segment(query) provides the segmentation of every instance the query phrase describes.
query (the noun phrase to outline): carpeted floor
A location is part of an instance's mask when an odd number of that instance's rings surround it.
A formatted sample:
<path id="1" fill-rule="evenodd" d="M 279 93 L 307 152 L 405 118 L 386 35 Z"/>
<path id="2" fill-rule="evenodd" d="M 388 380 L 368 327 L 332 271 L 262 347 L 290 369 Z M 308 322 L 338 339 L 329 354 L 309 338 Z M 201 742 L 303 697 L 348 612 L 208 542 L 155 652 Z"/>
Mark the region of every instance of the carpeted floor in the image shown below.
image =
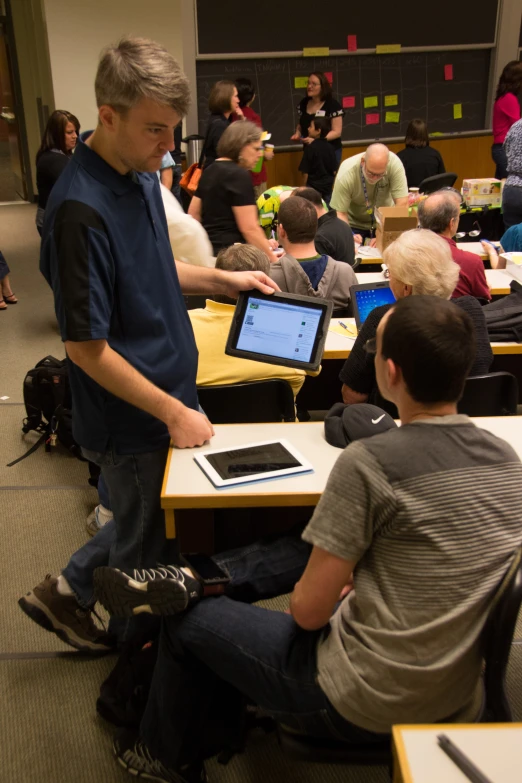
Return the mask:
<path id="1" fill-rule="evenodd" d="M 31 622 L 20 610 L 16 600 L 49 572 L 56 572 L 66 562 L 70 554 L 86 540 L 84 522 L 97 497 L 87 483 L 87 467 L 59 448 L 49 455 L 42 448 L 15 467 L 7 468 L 5 464 L 20 455 L 34 442 L 34 435 L 21 436 L 21 422 L 24 414 L 22 384 L 26 371 L 47 354 L 63 357 L 64 353 L 55 324 L 51 295 L 37 268 L 39 239 L 34 224 L 34 206 L 0 206 L 0 245 L 12 269 L 12 286 L 21 302 L 0 315 L 1 364 L 0 375 L 0 395 L 10 398 L 0 402 L 0 501 L 2 509 L 2 568 L 0 574 L 0 731 L 2 746 L 0 779 L 14 783 L 93 783 L 116 783 L 131 779 L 111 758 L 111 728 L 97 717 L 94 707 L 100 683 L 114 665 L 114 657 L 87 661 L 73 653 L 55 637 Z M 252 734 L 246 753 L 233 758 L 228 767 L 211 760 L 207 766 L 212 783 L 382 783 L 390 779 L 386 769 L 296 764 L 281 753 L 274 736 L 261 732 Z M 522 720 L 522 624 L 520 620 L 508 674 L 509 690 L 516 717 Z M 285 598 L 271 604 L 271 608 L 283 609 Z"/>

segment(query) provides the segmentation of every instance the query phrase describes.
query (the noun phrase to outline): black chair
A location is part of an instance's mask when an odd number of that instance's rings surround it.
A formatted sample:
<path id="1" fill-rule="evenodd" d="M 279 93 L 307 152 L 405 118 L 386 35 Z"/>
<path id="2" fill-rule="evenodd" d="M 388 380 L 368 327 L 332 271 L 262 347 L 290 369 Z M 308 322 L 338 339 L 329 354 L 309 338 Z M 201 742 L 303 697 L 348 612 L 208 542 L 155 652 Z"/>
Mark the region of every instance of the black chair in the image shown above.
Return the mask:
<path id="1" fill-rule="evenodd" d="M 280 379 L 268 379 L 259 381 L 215 386 L 198 386 L 197 391 L 200 404 L 212 423 L 218 424 L 233 423 L 246 423 L 291 422 L 295 421 L 295 404 L 292 388 L 287 381 Z"/>
<path id="2" fill-rule="evenodd" d="M 439 174 L 425 178 L 420 184 L 419 189 L 420 193 L 429 194 L 445 187 L 452 187 L 458 178 L 457 174 L 448 171 L 447 173 Z"/>
<path id="3" fill-rule="evenodd" d="M 486 416 L 497 416 L 516 415 L 518 399 L 518 382 L 515 376 L 507 372 L 496 372 L 485 375 L 471 376 L 466 380 L 463 396 L 458 404 L 458 412 L 477 417 Z"/>
<path id="4" fill-rule="evenodd" d="M 489 612 L 482 634 L 482 644 L 485 667 L 483 679 L 484 696 L 481 710 L 475 722 L 512 722 L 512 715 L 505 689 L 505 680 L 507 667 L 517 620 L 522 602 L 522 575 L 521 550 L 518 550 L 516 557 L 498 590 Z M 279 741 L 282 749 L 297 760 L 312 762 L 358 765 L 392 765 L 391 739 L 371 744 L 350 744 L 332 740 L 319 739 L 300 734 L 279 723 L 277 727 Z"/>

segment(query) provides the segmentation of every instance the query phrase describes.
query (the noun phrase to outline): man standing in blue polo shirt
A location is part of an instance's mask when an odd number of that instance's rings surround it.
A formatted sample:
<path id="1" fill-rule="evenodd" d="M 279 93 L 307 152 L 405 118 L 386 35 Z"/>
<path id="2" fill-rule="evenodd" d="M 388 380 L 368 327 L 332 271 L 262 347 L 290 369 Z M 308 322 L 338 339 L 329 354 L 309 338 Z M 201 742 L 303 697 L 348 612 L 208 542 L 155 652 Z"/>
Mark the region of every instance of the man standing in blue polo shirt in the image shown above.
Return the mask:
<path id="1" fill-rule="evenodd" d="M 73 434 L 88 459 L 100 465 L 115 518 L 73 556 L 59 577 L 48 576 L 19 601 L 21 608 L 35 621 L 77 649 L 88 652 L 106 652 L 116 641 L 95 624 L 90 613 L 94 605 L 92 578 L 94 567 L 109 564 L 119 568 L 148 567 L 173 560 L 172 542 L 166 542 L 160 500 L 161 486 L 170 439 L 179 448 L 201 445 L 215 434 L 210 421 L 199 410 L 196 388 L 197 350 L 182 294 L 204 291 L 236 296 L 239 291 L 255 288 L 270 294 L 276 287 L 264 273 L 232 273 L 174 263 L 157 175 L 164 154 L 174 147 L 173 132 L 189 105 L 189 84 L 174 58 L 159 45 L 149 40 L 128 38 L 106 50 L 98 66 L 95 89 L 100 121 L 92 135 L 83 133 L 71 163 L 57 183 L 48 202 L 42 238 L 41 270 L 53 290 L 56 313 L 67 352 L 73 401 Z"/>

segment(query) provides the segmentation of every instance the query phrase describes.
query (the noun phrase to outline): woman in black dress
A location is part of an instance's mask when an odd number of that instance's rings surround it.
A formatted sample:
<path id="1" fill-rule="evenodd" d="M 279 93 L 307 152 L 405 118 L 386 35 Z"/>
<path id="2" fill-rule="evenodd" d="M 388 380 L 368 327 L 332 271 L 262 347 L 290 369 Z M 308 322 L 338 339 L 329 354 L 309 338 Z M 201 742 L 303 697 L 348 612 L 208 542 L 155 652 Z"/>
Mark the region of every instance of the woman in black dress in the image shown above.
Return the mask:
<path id="1" fill-rule="evenodd" d="M 301 141 L 305 144 L 311 144 L 314 140 L 308 134 L 310 123 L 315 116 L 324 116 L 330 118 L 332 122 L 332 128 L 325 138 L 331 143 L 336 155 L 338 164 L 340 164 L 342 151 L 341 139 L 342 129 L 342 119 L 344 112 L 340 103 L 332 97 L 332 91 L 330 83 L 323 72 L 312 72 L 308 78 L 307 94 L 301 101 L 298 106 L 299 121 L 295 132 L 290 139 L 294 141 Z"/>
<path id="2" fill-rule="evenodd" d="M 80 129 L 80 125 L 78 119 L 68 111 L 62 110 L 56 110 L 50 116 L 43 136 L 41 145 L 36 156 L 36 174 L 38 197 L 38 207 L 36 215 L 36 225 L 40 235 L 44 217 L 45 210 L 50 193 L 60 175 L 68 163 L 76 145 Z"/>

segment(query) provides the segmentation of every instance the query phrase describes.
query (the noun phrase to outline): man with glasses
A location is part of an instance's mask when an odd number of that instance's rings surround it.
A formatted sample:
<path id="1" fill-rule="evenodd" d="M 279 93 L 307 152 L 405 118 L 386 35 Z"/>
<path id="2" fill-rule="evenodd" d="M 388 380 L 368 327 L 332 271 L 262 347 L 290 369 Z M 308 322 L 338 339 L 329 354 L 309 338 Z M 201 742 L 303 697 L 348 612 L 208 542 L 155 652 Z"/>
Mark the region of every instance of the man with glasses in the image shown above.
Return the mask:
<path id="1" fill-rule="evenodd" d="M 361 241 L 369 239 L 371 245 L 375 245 L 375 208 L 386 206 L 408 206 L 408 188 L 404 167 L 400 159 L 383 144 L 376 143 L 369 146 L 365 152 L 346 159 L 340 166 L 334 185 L 330 206 L 337 211 L 337 216 L 350 224 L 356 239 L 358 234 Z"/>
<path id="2" fill-rule="evenodd" d="M 455 189 L 442 189 L 430 195 L 418 204 L 418 217 L 420 227 L 437 233 L 448 243 L 454 260 L 460 268 L 459 280 L 451 298 L 473 296 L 487 301 L 491 301 L 491 294 L 486 278 L 482 258 L 476 254 L 461 250 L 453 237 L 459 238 L 458 229 L 460 217 L 461 196 Z M 501 262 L 496 251 L 492 245 L 484 243 L 489 256 L 492 269 L 500 268 Z M 480 227 L 473 229 L 480 233 Z"/>

